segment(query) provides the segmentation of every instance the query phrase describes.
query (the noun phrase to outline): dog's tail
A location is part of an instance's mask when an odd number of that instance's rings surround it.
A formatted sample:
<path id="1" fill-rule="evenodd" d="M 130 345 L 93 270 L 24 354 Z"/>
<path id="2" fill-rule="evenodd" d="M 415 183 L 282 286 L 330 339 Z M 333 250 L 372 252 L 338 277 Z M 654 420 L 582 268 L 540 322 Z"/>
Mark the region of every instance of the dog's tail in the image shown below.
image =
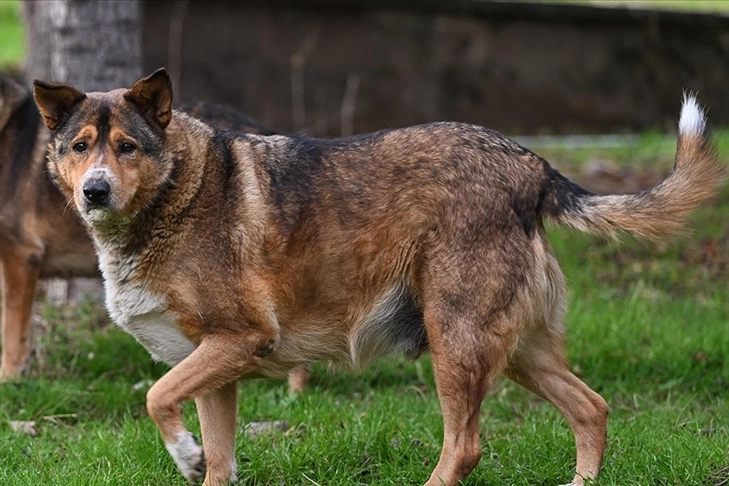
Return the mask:
<path id="1" fill-rule="evenodd" d="M 655 240 L 681 229 L 686 218 L 699 204 L 713 195 L 721 183 L 725 171 L 718 165 L 716 151 L 706 134 L 706 117 L 694 96 L 688 94 L 684 96 L 680 119 L 677 149 L 674 167 L 669 176 L 656 186 L 636 194 L 616 195 L 597 195 L 589 193 L 571 182 L 553 169 L 548 168 L 550 180 L 543 206 L 543 213 L 548 222 L 565 224 L 586 232 L 616 237 L 622 230 L 638 237 Z"/>

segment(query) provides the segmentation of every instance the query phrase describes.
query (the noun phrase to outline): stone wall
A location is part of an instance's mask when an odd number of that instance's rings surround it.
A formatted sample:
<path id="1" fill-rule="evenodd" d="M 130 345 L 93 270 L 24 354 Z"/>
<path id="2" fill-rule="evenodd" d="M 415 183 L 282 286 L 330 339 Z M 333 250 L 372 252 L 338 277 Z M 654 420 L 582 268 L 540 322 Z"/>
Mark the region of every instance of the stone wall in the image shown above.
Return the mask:
<path id="1" fill-rule="evenodd" d="M 683 88 L 699 91 L 700 99 L 711 107 L 710 116 L 715 125 L 729 123 L 729 17 L 633 9 L 516 2 L 461 1 L 409 2 L 387 1 L 296 1 L 146 0 L 144 16 L 145 71 L 166 65 L 174 77 L 178 100 L 208 99 L 233 105 L 275 129 L 332 136 L 440 120 L 456 120 L 483 124 L 511 134 L 619 132 L 656 128 L 673 131 Z"/>

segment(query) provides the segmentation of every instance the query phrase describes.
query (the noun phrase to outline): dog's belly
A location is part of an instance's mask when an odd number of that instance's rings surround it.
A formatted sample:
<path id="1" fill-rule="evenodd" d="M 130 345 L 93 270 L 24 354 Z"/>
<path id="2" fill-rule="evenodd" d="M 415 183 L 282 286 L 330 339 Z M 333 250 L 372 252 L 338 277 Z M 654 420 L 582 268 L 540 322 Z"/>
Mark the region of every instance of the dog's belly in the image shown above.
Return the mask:
<path id="1" fill-rule="evenodd" d="M 382 294 L 360 322 L 354 326 L 349 341 L 349 353 L 353 366 L 358 367 L 374 358 L 396 352 L 404 353 L 408 358 L 415 359 L 428 348 L 428 342 L 422 312 L 408 286 L 403 282 L 399 282 Z"/>
<path id="2" fill-rule="evenodd" d="M 399 282 L 384 290 L 377 297 L 362 307 L 354 309 L 347 303 L 342 303 L 334 313 L 330 308 L 316 308 L 281 316 L 281 337 L 274 352 L 261 362 L 257 377 L 283 377 L 292 368 L 316 362 L 321 362 L 360 369 L 373 360 L 386 355 L 401 353 L 412 360 L 428 350 L 428 341 L 422 310 L 406 284 Z"/>

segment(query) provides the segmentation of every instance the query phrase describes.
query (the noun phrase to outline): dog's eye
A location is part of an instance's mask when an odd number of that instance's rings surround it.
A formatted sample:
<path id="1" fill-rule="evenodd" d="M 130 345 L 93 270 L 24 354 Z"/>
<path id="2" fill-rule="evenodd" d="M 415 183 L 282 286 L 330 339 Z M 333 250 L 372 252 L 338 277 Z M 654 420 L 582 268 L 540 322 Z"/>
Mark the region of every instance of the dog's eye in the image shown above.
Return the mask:
<path id="1" fill-rule="evenodd" d="M 124 154 L 130 154 L 135 151 L 135 147 L 133 144 L 126 142 L 119 144 L 119 151 Z"/>
<path id="2" fill-rule="evenodd" d="M 77 143 L 73 145 L 73 150 L 78 153 L 83 153 L 87 150 L 87 146 L 86 142 L 77 142 Z"/>

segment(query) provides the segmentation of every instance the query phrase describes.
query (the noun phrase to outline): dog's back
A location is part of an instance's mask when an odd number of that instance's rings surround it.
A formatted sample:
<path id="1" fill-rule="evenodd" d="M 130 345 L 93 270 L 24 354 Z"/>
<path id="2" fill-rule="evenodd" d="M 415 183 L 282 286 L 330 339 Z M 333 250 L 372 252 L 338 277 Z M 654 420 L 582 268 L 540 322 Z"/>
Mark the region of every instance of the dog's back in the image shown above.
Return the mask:
<path id="1" fill-rule="evenodd" d="M 180 103 L 177 108 L 196 118 L 203 120 L 221 129 L 237 132 L 265 135 L 272 135 L 278 133 L 254 119 L 227 105 L 205 101 Z"/>

